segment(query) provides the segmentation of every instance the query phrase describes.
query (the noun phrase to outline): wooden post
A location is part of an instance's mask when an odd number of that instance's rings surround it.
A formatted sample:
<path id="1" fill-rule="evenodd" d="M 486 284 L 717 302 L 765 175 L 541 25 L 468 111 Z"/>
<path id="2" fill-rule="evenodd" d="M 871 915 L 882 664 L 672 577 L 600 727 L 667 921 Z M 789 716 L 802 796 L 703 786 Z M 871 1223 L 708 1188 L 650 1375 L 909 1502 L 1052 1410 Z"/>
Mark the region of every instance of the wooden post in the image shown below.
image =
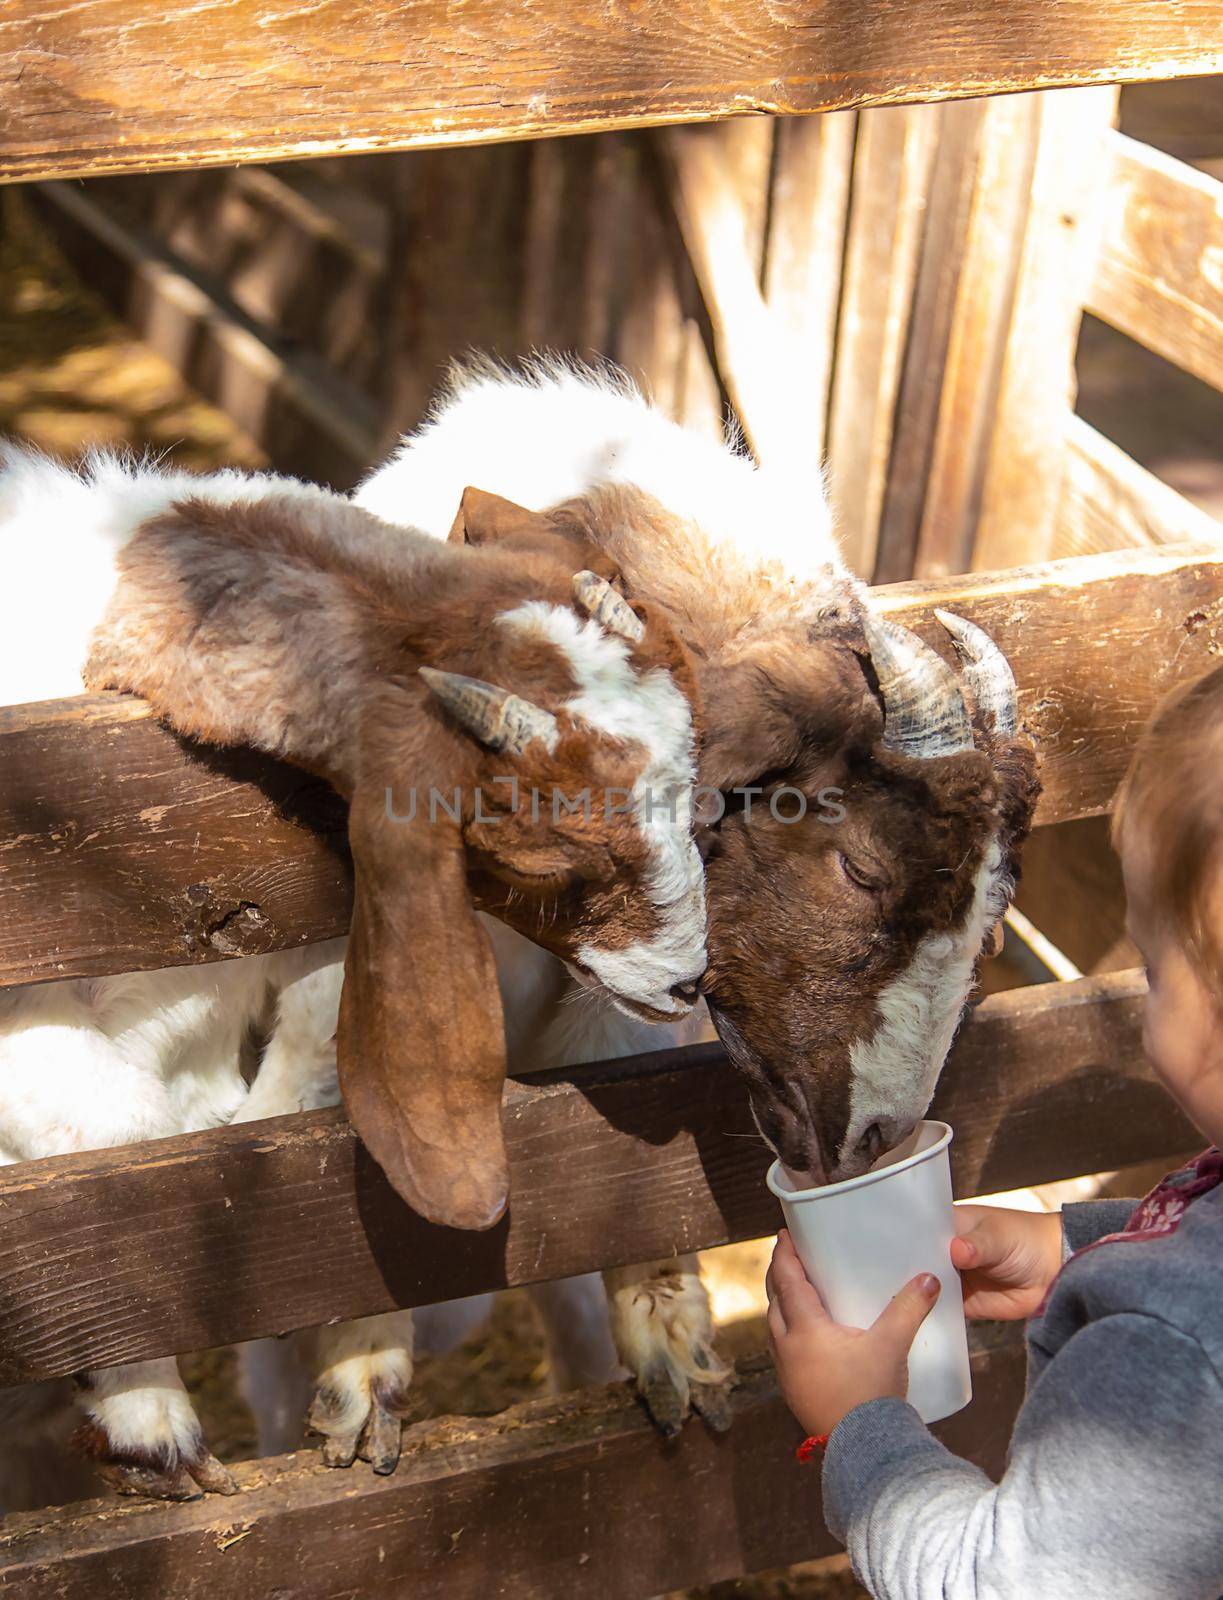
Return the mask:
<path id="1" fill-rule="evenodd" d="M 854 571 L 869 581 L 873 575 L 892 444 L 895 409 L 910 318 L 923 215 L 942 113 L 938 106 L 864 111 L 859 118 L 828 432 L 829 472 L 843 554 Z"/>
<path id="2" fill-rule="evenodd" d="M 1116 90 L 1104 87 L 1079 94 L 1040 96 L 1029 206 L 1022 235 L 1016 239 L 1016 289 L 1007 329 L 996 413 L 986 461 L 979 526 L 972 565 L 979 570 L 1044 558 L 1052 553 L 1067 461 L 1066 430 L 1075 399 L 1074 357 L 1083 305 L 1096 266 L 1104 217 L 1102 202 L 1109 172 L 1106 143 L 1115 116 Z"/>
<path id="3" fill-rule="evenodd" d="M 822 459 L 827 449 L 827 429 L 857 116 L 848 111 L 810 119 L 779 120 L 776 126 L 764 276 L 765 299 L 784 343 L 784 358 L 803 375 L 805 448 Z"/>

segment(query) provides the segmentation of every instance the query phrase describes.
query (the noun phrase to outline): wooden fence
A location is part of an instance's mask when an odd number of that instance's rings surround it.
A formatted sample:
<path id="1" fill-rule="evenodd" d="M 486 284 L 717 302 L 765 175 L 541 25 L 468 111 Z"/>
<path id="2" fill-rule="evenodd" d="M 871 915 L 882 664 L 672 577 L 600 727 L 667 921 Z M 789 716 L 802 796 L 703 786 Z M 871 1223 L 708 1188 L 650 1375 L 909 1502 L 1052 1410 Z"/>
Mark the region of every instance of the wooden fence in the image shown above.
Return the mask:
<path id="1" fill-rule="evenodd" d="M 778 1223 L 763 1181 L 764 1151 L 750 1138 L 745 1096 L 717 1046 L 699 1046 L 512 1081 L 503 1111 L 515 1199 L 508 1219 L 490 1234 L 458 1235 L 426 1225 L 395 1197 L 337 1109 L 9 1168 L 0 1176 L 0 1382 L 27 1381 L 758 1236 Z M 527 1405 L 488 1421 L 449 1420 L 411 1428 L 397 1476 L 325 1472 L 312 1452 L 239 1468 L 240 1495 L 192 1507 L 97 1504 L 9 1518 L 0 1533 L 0 1588 L 25 1597 L 229 1593 L 335 1599 L 356 1592 L 475 1596 L 496 1580 L 505 1594 L 641 1595 L 827 1551 L 811 1480 L 788 1456 L 794 1437 L 765 1366 L 748 1367 L 729 1439 L 717 1441 L 693 1424 L 676 1445 L 655 1438 L 622 1388 Z M 195 751 L 154 724 L 138 703 L 106 696 L 8 710 L 0 723 L 0 837 L 5 840 L 2 982 L 37 981 L 113 968 L 119 929 L 125 967 L 208 960 L 336 932 L 347 917 L 347 888 L 330 809 L 316 835 L 317 796 L 256 763 Z M 1196 546 L 1086 558 L 941 584 L 910 583 L 876 593 L 892 613 L 917 622 L 942 602 L 988 626 L 1017 666 L 1023 714 L 1047 752 L 1042 822 L 1106 810 L 1132 740 L 1160 692 L 1200 671 L 1223 642 L 1223 551 Z M 1140 974 L 1011 991 L 982 1002 L 961 1034 L 940 1086 L 935 1109 L 956 1126 L 955 1183 L 960 1195 L 1028 1184 L 1168 1154 L 1191 1144 L 1193 1134 L 1152 1079 L 1142 1056 Z M 1012 1339 L 977 1346 L 974 1406 L 944 1430 L 954 1446 L 997 1469 L 1022 1387 L 1022 1353 Z"/>
<path id="2" fill-rule="evenodd" d="M 1106 814 L 1135 735 L 1163 690 L 1198 673 L 1223 649 L 1223 547 L 1215 524 L 1073 415 L 1072 356 L 1084 306 L 1208 382 L 1223 380 L 1219 185 L 1113 130 L 1113 91 L 924 103 L 1221 70 L 1223 21 L 1215 0 L 934 0 L 765 6 L 754 0 L 652 0 L 586 17 L 546 0 L 515 7 L 170 0 L 94 0 L 87 13 L 30 0 L 0 26 L 11 72 L 0 112 L 0 178 L 51 179 L 607 130 L 592 140 L 423 153 L 388 163 L 320 164 L 40 187 L 33 198 L 69 250 L 88 248 L 97 286 L 287 466 L 350 482 L 418 411 L 456 343 L 518 349 L 543 341 L 620 356 L 690 425 L 717 427 L 729 399 L 757 455 L 828 451 L 848 548 L 864 576 L 898 581 L 875 597 L 916 627 L 941 603 L 985 625 L 1016 665 L 1023 716 L 1046 755 L 1041 825 Z M 0 1170 L 0 1383 L 21 1382 L 757 1236 L 778 1221 L 746 1123 L 745 1098 L 718 1048 L 701 1046 L 510 1082 L 504 1103 L 514 1207 L 490 1235 L 457 1235 L 426 1226 L 395 1198 L 337 1110 Z M 642 1596 L 826 1553 L 815 1475 L 793 1467 L 795 1436 L 766 1366 L 748 1366 L 726 1439 L 695 1425 L 664 1444 L 622 1386 L 409 1429 L 396 1475 L 324 1471 L 313 1451 L 238 1467 L 239 1495 L 186 1506 L 100 1502 L 9 1517 L 0 1529 L 0 1590 L 28 1600 L 210 1596 Z M 102 696 L 0 711 L 0 987 L 279 949 L 342 931 L 350 896 L 341 807 L 326 790 L 268 762 L 189 747 L 128 699 Z M 965 1195 L 1176 1153 L 1193 1138 L 1142 1061 L 1142 977 L 1126 973 L 991 996 L 961 1030 L 935 1104 L 956 1127 L 955 1186 Z M 977 1338 L 972 1407 L 940 1428 L 950 1445 L 996 1471 L 1022 1387 L 1022 1354 L 1013 1336 Z M 823 118 L 666 127 L 739 113 L 836 109 Z"/>

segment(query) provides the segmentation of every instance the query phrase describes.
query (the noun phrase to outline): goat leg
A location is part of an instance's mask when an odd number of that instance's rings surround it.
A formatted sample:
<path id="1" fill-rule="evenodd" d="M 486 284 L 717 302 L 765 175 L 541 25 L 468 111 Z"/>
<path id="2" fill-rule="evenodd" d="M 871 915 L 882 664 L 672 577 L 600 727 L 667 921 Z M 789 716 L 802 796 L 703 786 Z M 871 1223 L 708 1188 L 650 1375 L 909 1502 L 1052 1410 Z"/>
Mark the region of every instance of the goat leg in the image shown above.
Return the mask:
<path id="1" fill-rule="evenodd" d="M 393 1312 L 319 1330 L 317 1390 L 309 1414 L 309 1427 L 324 1436 L 323 1459 L 328 1467 L 348 1467 L 360 1456 L 379 1474 L 390 1474 L 398 1464 L 402 1423 L 410 1408 L 413 1333 L 411 1312 Z"/>
<path id="2" fill-rule="evenodd" d="M 238 1486 L 230 1473 L 210 1452 L 173 1358 L 166 1359 L 86 1372 L 77 1379 L 77 1401 L 85 1416 L 73 1437 L 74 1446 L 90 1459 L 104 1481 L 120 1494 L 175 1501 L 199 1498 L 203 1493 L 236 1494 Z"/>
<path id="3" fill-rule="evenodd" d="M 605 1273 L 614 1339 L 622 1361 L 633 1375 L 639 1396 L 663 1437 L 675 1437 L 693 1409 L 715 1430 L 723 1433 L 730 1425 L 729 1392 L 734 1382 L 734 1368 L 722 1361 L 713 1348 L 713 1327 L 709 1304 L 695 1256 L 689 1256 L 632 1267 L 612 1269 Z"/>

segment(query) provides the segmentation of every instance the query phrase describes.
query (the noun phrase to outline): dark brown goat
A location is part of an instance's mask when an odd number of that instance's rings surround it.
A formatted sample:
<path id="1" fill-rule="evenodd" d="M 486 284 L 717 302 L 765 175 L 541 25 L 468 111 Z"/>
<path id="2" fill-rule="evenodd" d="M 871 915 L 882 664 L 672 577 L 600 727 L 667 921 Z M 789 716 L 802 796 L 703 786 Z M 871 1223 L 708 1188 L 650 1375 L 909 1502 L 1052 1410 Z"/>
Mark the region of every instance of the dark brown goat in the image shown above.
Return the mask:
<path id="1" fill-rule="evenodd" d="M 541 514 L 473 500 L 451 536 L 541 550 L 550 535 L 575 552 L 584 539 L 630 598 L 664 608 L 693 662 L 704 712 L 697 808 L 709 817 L 699 836 L 706 867 L 709 965 L 701 986 L 729 1056 L 747 1080 L 760 1129 L 790 1167 L 821 1181 L 859 1173 L 924 1112 L 974 980 L 978 961 L 1006 907 L 1039 788 L 1032 742 L 1016 732 L 1015 685 L 1003 658 L 981 632 L 950 617 L 945 625 L 967 664 L 961 677 L 920 640 L 873 617 L 856 585 L 834 567 L 802 585 L 705 542 L 699 529 L 633 488 L 605 486 Z"/>

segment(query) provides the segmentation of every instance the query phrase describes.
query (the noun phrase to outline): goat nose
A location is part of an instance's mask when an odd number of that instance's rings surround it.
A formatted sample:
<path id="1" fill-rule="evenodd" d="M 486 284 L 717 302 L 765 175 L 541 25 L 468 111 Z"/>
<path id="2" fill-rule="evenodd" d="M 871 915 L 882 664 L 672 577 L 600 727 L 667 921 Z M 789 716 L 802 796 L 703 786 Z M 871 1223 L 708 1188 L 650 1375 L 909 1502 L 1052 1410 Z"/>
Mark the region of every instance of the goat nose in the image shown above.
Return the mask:
<path id="1" fill-rule="evenodd" d="M 688 980 L 688 981 L 672 985 L 669 991 L 671 997 L 685 1004 L 694 1005 L 699 997 L 700 991 L 699 980 Z"/>
<path id="2" fill-rule="evenodd" d="M 875 1121 L 868 1126 L 859 1140 L 856 1153 L 865 1156 L 870 1163 L 876 1161 L 887 1149 L 887 1133 L 882 1121 Z"/>

